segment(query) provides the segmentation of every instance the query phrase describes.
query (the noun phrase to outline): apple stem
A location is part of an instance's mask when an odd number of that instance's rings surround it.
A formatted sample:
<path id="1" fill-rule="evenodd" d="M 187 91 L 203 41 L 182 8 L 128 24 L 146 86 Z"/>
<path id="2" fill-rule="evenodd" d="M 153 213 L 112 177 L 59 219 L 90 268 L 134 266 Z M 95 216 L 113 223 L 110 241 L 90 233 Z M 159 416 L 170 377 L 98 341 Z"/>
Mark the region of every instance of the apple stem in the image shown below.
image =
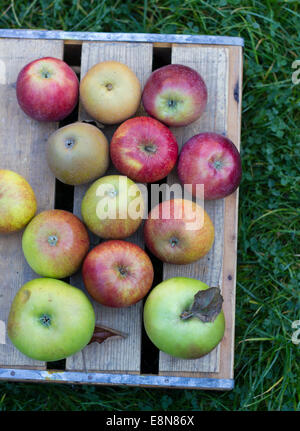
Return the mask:
<path id="1" fill-rule="evenodd" d="M 185 311 L 181 313 L 180 317 L 182 320 L 186 320 L 192 317 L 193 317 L 194 313 L 190 311 Z"/>
<path id="2" fill-rule="evenodd" d="M 156 151 L 156 147 L 151 145 L 147 146 L 146 144 L 145 149 L 145 151 L 152 153 L 155 153 Z"/>

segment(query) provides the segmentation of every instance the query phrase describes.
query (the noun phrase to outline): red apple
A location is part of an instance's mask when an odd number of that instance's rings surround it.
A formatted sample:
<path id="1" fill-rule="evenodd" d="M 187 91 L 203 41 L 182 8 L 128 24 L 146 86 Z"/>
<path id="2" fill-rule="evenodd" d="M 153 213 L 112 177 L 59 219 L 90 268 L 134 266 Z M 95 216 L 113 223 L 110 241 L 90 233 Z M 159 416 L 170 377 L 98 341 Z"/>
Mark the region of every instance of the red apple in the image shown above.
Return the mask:
<path id="1" fill-rule="evenodd" d="M 172 64 L 160 68 L 154 71 L 148 79 L 144 88 L 142 96 L 142 100 L 144 107 L 148 114 L 170 126 L 185 126 L 195 121 L 202 115 L 207 103 L 207 87 L 201 75 L 195 70 L 187 66 L 176 64 Z"/>
<path id="2" fill-rule="evenodd" d="M 81 264 L 89 249 L 89 237 L 86 229 L 82 222 L 73 214 L 67 211 L 61 210 L 48 210 L 40 213 L 29 223 L 24 232 L 22 239 L 22 246 L 25 258 L 32 269 L 38 274 L 46 277 L 62 279 L 73 274 L 79 269 Z"/>
<path id="3" fill-rule="evenodd" d="M 162 261 L 175 264 L 186 264 L 191 263 L 201 258 L 208 253 L 212 246 L 214 239 L 214 226 L 209 216 L 204 209 L 197 204 L 191 201 L 180 199 L 174 199 L 165 201 L 153 208 L 149 214 L 144 226 L 144 237 L 146 245 L 151 252 Z"/>
<path id="4" fill-rule="evenodd" d="M 204 199 L 210 200 L 223 198 L 233 193 L 238 187 L 240 183 L 242 174 L 241 160 L 239 152 L 231 140 L 219 134 L 206 132 L 194 136 L 187 141 L 183 147 L 179 158 L 178 169 L 178 175 L 180 180 L 194 196 L 202 197 L 201 190 L 197 191 L 196 184 L 204 184 Z"/>
<path id="5" fill-rule="evenodd" d="M 111 240 L 102 243 L 91 250 L 85 259 L 83 264 L 82 271 L 83 280 L 86 288 L 89 293 L 95 300 L 103 305 L 113 307 L 126 307 L 135 304 L 143 298 L 151 288 L 154 275 L 153 267 L 150 259 L 146 253 L 136 244 L 120 240 Z"/>
<path id="6" fill-rule="evenodd" d="M 69 115 L 73 110 L 77 104 L 79 92 L 79 84 L 78 79 L 74 71 L 63 61 L 57 58 L 49 57 L 45 57 L 33 61 L 26 65 L 20 72 L 17 79 L 16 88 L 17 100 L 22 110 L 30 117 L 39 121 L 60 121 Z"/>
<path id="7" fill-rule="evenodd" d="M 178 156 L 178 146 L 175 138 L 171 131 L 164 125 L 158 121 L 150 117 L 136 117 L 126 121 L 120 125 L 114 134 L 110 146 L 110 153 L 112 161 L 116 168 L 123 174 L 136 181 L 144 183 L 149 182 L 155 182 L 167 176 L 174 166 Z"/>

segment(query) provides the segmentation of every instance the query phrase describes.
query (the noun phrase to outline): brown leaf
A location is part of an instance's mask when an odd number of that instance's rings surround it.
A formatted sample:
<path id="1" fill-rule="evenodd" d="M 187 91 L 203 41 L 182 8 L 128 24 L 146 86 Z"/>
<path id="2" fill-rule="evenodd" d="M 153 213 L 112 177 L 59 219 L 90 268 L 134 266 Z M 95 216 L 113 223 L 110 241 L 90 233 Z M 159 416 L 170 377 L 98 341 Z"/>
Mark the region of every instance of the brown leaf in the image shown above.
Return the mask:
<path id="1" fill-rule="evenodd" d="M 126 338 L 128 334 L 125 334 L 116 330 L 104 326 L 100 326 L 96 324 L 95 327 L 94 332 L 90 341 L 88 344 L 95 342 L 99 343 L 99 344 L 103 343 L 106 339 L 113 337 L 119 337 Z"/>
<path id="2" fill-rule="evenodd" d="M 204 322 L 210 322 L 214 321 L 221 311 L 222 308 L 223 298 L 218 287 L 212 287 L 205 290 L 201 290 L 196 293 L 194 297 L 194 301 L 192 305 L 189 310 L 185 311 L 181 314 L 181 319 L 185 320 L 191 317 L 196 317 Z"/>

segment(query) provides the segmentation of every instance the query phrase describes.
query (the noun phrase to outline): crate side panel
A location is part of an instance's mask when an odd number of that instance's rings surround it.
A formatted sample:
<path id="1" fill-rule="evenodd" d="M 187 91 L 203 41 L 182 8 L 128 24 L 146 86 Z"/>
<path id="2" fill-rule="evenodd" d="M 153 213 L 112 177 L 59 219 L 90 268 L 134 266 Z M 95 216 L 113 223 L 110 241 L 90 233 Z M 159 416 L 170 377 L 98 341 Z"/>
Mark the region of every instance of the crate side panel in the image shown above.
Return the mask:
<path id="1" fill-rule="evenodd" d="M 1 157 L 0 168 L 13 170 L 24 176 L 34 189 L 38 204 L 38 211 L 54 208 L 55 179 L 48 167 L 45 156 L 45 146 L 48 136 L 58 127 L 57 123 L 42 123 L 31 119 L 25 115 L 18 105 L 16 97 L 16 79 L 21 68 L 31 61 L 42 57 L 51 56 L 63 59 L 63 41 L 0 39 L 0 98 L 2 102 L 0 108 L 1 127 L 0 132 L 0 151 Z M 5 332 L 0 344 L 0 366 L 25 366 L 29 368 L 45 368 L 44 362 L 31 360 L 18 351 L 11 343 L 6 332 L 6 326 L 10 305 L 18 289 L 26 282 L 37 277 L 27 264 L 22 253 L 21 242 L 22 232 L 7 236 L 1 235 L 0 243 L 0 323 Z"/>
<path id="2" fill-rule="evenodd" d="M 201 132 L 210 131 L 222 134 L 227 134 L 228 86 L 229 60 L 228 47 L 182 46 L 174 45 L 172 49 L 172 64 L 182 64 L 191 67 L 199 72 L 205 81 L 208 89 L 208 102 L 204 113 L 200 119 L 188 126 L 180 128 L 173 128 L 172 130 L 176 136 L 180 148 L 191 137 Z M 185 276 L 199 279 L 211 286 L 219 286 L 222 290 L 222 269 L 224 234 L 224 199 L 213 201 L 206 201 L 204 205 L 205 209 L 211 218 L 215 228 L 215 240 L 212 248 L 207 255 L 195 263 L 183 266 L 164 264 L 164 279 L 176 276 Z M 204 372 L 218 372 L 220 365 L 220 346 L 216 347 L 211 353 L 197 360 L 183 360 L 173 357 L 161 352 L 159 366 L 160 373 L 187 372 L 195 373 Z M 167 178 L 167 184 L 180 183 L 175 169 Z"/>
<path id="3" fill-rule="evenodd" d="M 115 309 L 102 306 L 93 300 L 97 321 L 106 326 L 119 330 L 128 334 L 127 339 L 111 339 L 100 345 L 95 343 L 88 346 L 81 352 L 67 359 L 67 370 L 86 370 L 140 372 L 141 348 L 142 302 L 130 307 L 122 309 Z M 143 87 L 152 70 L 152 45 L 141 43 L 82 43 L 81 78 L 85 75 L 89 68 L 101 61 L 110 60 L 118 61 L 126 64 L 136 73 Z M 89 185 L 75 187 L 74 202 L 74 213 L 81 217 L 81 201 Z M 142 230 L 141 226 L 138 231 L 127 240 L 134 242 L 144 248 Z M 104 126 L 102 130 L 110 141 L 117 126 Z M 71 284 L 78 286 L 84 290 L 81 274 L 72 277 Z M 79 111 L 79 120 L 92 120 L 80 104 Z M 91 248 L 96 245 L 102 240 L 91 233 Z M 106 175 L 118 173 L 111 163 Z M 145 114 L 141 106 L 136 115 Z"/>
<path id="4" fill-rule="evenodd" d="M 234 375 L 234 335 L 235 313 L 236 281 L 237 242 L 238 228 L 238 199 L 239 195 L 238 190 L 225 199 L 224 234 L 223 271 L 222 277 L 223 295 L 224 298 L 223 309 L 225 315 L 226 327 L 224 337 L 220 345 L 220 363 L 219 372 L 209 373 L 202 372 L 166 371 L 165 375 L 219 379 L 233 379 Z M 227 135 L 234 143 L 240 151 L 241 115 L 242 93 L 243 49 L 240 47 L 229 47 L 229 77 L 228 100 L 227 127 Z"/>

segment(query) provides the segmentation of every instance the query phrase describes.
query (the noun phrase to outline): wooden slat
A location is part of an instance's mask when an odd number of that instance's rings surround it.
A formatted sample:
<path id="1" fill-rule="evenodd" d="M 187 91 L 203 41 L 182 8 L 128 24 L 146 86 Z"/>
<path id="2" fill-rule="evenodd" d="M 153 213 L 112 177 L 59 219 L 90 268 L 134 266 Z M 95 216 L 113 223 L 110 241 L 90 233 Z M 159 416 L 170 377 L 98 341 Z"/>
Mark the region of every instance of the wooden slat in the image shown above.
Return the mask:
<path id="1" fill-rule="evenodd" d="M 227 121 L 229 56 L 227 47 L 209 47 L 199 46 L 195 47 L 174 45 L 172 49 L 172 63 L 182 64 L 191 67 L 199 72 L 205 81 L 208 89 L 208 102 L 205 112 L 199 120 L 186 127 L 172 129 L 177 138 L 180 148 L 191 137 L 201 132 L 210 131 L 222 134 L 227 134 Z M 185 276 L 199 279 L 211 286 L 221 286 L 224 234 L 224 199 L 213 201 L 207 201 L 204 206 L 211 218 L 215 228 L 215 239 L 213 247 L 205 257 L 192 264 L 182 266 L 165 264 L 163 274 L 164 279 L 176 276 Z M 189 361 L 172 357 L 164 353 L 160 354 L 159 370 L 162 374 L 166 372 L 219 372 L 220 347 L 218 346 L 209 354 L 197 360 Z M 179 182 L 175 169 L 166 181 L 170 184 Z"/>
<path id="2" fill-rule="evenodd" d="M 103 325 L 117 329 L 128 334 L 128 338 L 116 340 L 116 339 L 109 340 L 100 345 L 94 343 L 76 355 L 68 358 L 66 365 L 67 370 L 78 370 L 121 371 L 135 373 L 139 372 L 140 368 L 141 342 L 142 314 L 142 302 L 128 308 L 116 309 L 102 306 L 93 301 L 96 312 L 97 321 Z M 114 60 L 127 64 L 137 75 L 143 87 L 152 70 L 152 45 L 141 43 L 82 43 L 81 77 L 83 77 L 89 68 L 101 61 Z M 80 209 L 82 199 L 88 186 L 75 187 L 74 208 L 74 213 L 81 217 Z M 129 239 L 144 248 L 142 229 L 141 228 Z M 109 141 L 117 126 L 107 126 L 102 129 Z M 70 283 L 84 289 L 80 274 L 72 278 Z M 80 105 L 79 120 L 92 120 Z M 91 234 L 92 247 L 99 242 L 99 238 Z M 118 173 L 111 164 L 107 174 Z M 143 114 L 142 107 L 136 115 Z"/>
<path id="3" fill-rule="evenodd" d="M 13 170 L 24 176 L 29 182 L 35 191 L 38 203 L 38 212 L 47 209 L 54 208 L 55 178 L 48 168 L 45 156 L 45 142 L 47 138 L 57 127 L 57 123 L 42 123 L 32 120 L 23 113 L 17 104 L 15 85 L 18 74 L 22 67 L 31 61 L 47 55 L 63 59 L 63 41 L 33 40 L 10 40 L 0 39 L 0 117 L 1 121 L 0 134 L 0 168 Z M 7 236 L 0 236 L 0 321 L 4 321 L 6 326 L 9 309 L 13 298 L 17 291 L 24 283 L 38 276 L 28 267 L 23 255 L 21 245 L 22 232 Z M 8 366 L 34 368 L 45 368 L 45 363 L 38 361 L 33 361 L 22 354 L 12 345 L 6 333 L 0 345 L 0 367 Z"/>

